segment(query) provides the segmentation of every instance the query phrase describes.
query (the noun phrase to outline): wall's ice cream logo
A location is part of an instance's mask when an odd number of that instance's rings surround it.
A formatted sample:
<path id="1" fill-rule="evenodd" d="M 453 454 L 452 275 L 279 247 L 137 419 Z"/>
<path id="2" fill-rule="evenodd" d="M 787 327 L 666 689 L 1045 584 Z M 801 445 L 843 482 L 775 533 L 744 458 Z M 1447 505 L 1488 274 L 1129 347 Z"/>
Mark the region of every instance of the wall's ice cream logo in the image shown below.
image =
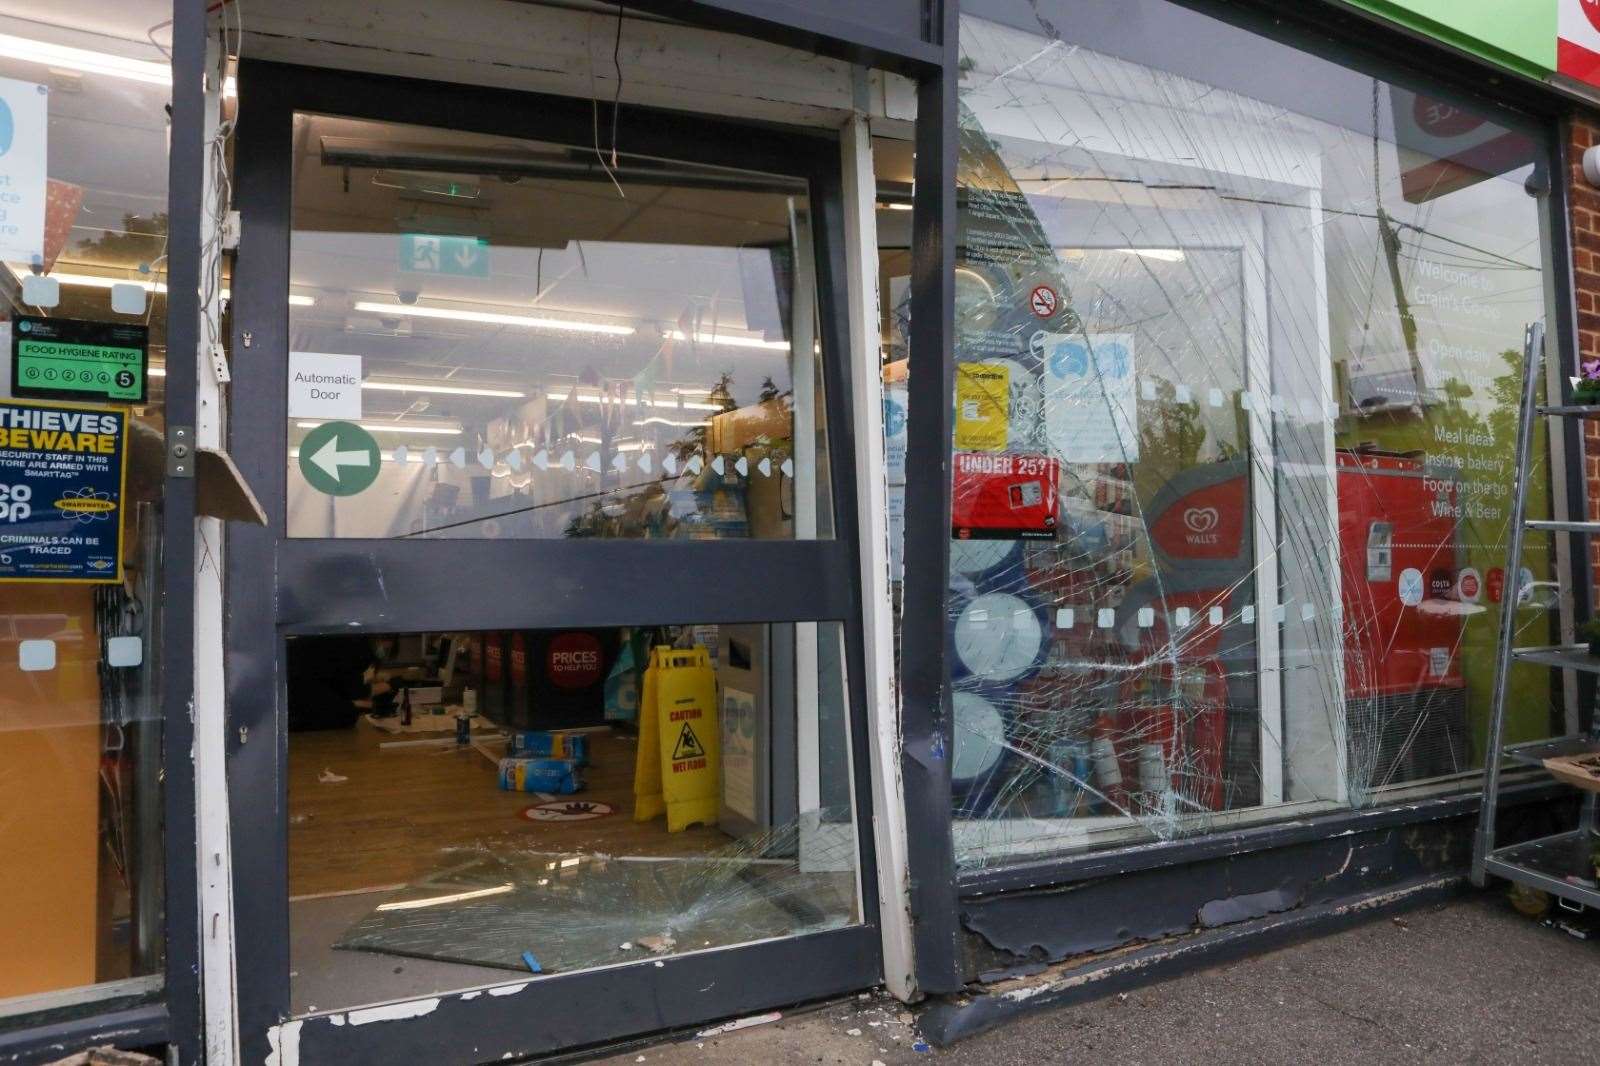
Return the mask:
<path id="1" fill-rule="evenodd" d="M 1220 518 L 1218 510 L 1214 507 L 1189 507 L 1183 513 L 1182 519 L 1187 532 L 1186 540 L 1191 544 L 1216 544 L 1218 539 L 1216 531 Z"/>

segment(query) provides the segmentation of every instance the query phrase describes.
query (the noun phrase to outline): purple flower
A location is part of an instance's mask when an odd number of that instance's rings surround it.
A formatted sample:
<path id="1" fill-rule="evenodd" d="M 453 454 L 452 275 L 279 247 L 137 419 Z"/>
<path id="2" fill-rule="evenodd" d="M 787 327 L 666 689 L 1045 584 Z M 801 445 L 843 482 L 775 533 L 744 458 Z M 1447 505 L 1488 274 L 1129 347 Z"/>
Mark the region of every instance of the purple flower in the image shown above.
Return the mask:
<path id="1" fill-rule="evenodd" d="M 1600 380 L 1600 358 L 1581 361 L 1581 366 L 1584 377 L 1590 380 Z"/>

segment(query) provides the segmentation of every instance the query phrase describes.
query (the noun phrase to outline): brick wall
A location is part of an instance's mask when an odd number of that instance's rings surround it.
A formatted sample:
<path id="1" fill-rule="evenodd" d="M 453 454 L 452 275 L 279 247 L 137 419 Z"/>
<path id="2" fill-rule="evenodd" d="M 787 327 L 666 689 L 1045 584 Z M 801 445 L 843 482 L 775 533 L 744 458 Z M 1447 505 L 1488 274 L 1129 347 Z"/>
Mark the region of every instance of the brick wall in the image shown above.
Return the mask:
<path id="1" fill-rule="evenodd" d="M 1571 119 L 1569 129 L 1570 169 L 1568 187 L 1571 207 L 1576 309 L 1578 324 L 1578 350 L 1580 358 L 1600 358 L 1600 191 L 1588 182 L 1582 171 L 1582 156 L 1586 149 L 1600 143 L 1600 116 L 1578 115 Z M 1586 420 L 1584 424 L 1584 470 L 1591 519 L 1600 519 L 1600 420 Z M 1591 539 L 1591 573 L 1600 573 L 1600 537 Z M 1600 603 L 1600 585 L 1597 585 L 1596 603 Z"/>

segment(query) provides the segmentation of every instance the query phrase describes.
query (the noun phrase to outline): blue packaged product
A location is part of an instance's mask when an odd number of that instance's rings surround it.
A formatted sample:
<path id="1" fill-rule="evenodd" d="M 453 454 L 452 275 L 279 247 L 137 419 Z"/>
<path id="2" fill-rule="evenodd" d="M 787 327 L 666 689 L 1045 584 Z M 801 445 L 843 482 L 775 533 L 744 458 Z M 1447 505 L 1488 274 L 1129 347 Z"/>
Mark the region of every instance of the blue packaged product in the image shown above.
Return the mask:
<path id="1" fill-rule="evenodd" d="M 576 793 L 584 787 L 577 761 L 571 759 L 506 757 L 499 761 L 499 785 L 504 790 L 524 792 L 536 792 L 560 795 Z"/>
<path id="2" fill-rule="evenodd" d="M 572 760 L 581 766 L 588 764 L 588 738 L 586 734 L 562 731 L 519 731 L 511 734 L 508 744 L 507 756 L 519 758 L 538 757 Z"/>

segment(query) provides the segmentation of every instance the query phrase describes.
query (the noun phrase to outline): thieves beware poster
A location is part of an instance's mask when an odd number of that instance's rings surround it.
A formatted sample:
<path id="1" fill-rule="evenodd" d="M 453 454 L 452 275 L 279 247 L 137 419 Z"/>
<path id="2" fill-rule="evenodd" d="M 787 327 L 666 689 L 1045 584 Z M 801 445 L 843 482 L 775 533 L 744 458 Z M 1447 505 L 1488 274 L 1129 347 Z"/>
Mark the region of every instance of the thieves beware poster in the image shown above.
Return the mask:
<path id="1" fill-rule="evenodd" d="M 122 523 L 126 465 L 127 413 L 122 409 L 65 404 L 0 400 L 0 582 L 32 581 L 114 583 L 122 579 Z"/>

